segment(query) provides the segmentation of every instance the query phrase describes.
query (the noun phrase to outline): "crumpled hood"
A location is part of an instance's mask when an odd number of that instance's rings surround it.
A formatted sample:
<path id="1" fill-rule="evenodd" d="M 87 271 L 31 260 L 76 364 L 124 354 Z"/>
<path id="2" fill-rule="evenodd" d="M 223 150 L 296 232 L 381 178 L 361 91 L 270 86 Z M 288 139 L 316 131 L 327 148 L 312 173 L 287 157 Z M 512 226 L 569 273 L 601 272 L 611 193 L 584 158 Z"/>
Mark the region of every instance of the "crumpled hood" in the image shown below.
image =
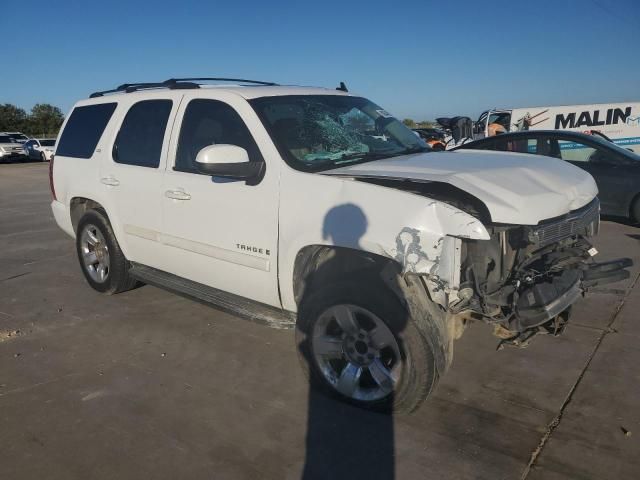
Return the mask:
<path id="1" fill-rule="evenodd" d="M 434 152 L 397 157 L 338 168 L 323 173 L 330 175 L 357 177 L 407 179 L 448 183 L 478 198 L 487 206 L 493 222 L 515 224 L 534 225 L 543 220 L 559 216 L 586 205 L 598 194 L 597 186 L 589 173 L 562 160 L 535 155 L 489 151 L 458 150 L 451 152 Z"/>

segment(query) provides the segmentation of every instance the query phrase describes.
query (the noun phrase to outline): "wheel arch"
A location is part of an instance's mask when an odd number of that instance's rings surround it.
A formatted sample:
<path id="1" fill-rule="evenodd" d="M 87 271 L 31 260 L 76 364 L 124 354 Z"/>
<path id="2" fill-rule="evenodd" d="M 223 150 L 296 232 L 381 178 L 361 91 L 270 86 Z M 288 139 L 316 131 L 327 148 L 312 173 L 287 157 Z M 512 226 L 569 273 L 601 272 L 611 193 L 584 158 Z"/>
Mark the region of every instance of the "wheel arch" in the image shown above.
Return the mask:
<path id="1" fill-rule="evenodd" d="M 114 218 L 108 208 L 106 208 L 104 204 L 93 199 L 83 196 L 75 196 L 70 199 L 69 205 L 69 209 L 72 227 L 75 234 L 77 234 L 77 229 L 79 221 L 85 213 L 91 210 L 101 210 L 107 218 L 111 227 L 113 230 L 119 245 L 127 258 L 129 255 L 128 247 L 125 240 L 124 235 L 117 221 L 114 222 Z"/>
<path id="2" fill-rule="evenodd" d="M 77 230 L 79 222 L 82 217 L 87 211 L 102 209 L 109 219 L 109 216 L 104 207 L 98 202 L 89 198 L 77 196 L 70 199 L 70 214 L 72 226 L 75 233 L 77 234 Z"/>
<path id="3" fill-rule="evenodd" d="M 385 270 L 390 274 L 394 272 L 401 273 L 402 265 L 394 259 L 366 251 L 331 245 L 313 244 L 301 248 L 295 257 L 292 282 L 295 301 L 298 305 L 306 290 L 310 285 L 310 280 L 314 272 L 318 272 L 323 264 L 327 264 L 329 260 L 339 257 L 339 261 L 330 262 L 331 268 L 324 270 L 320 278 L 315 278 L 314 281 L 330 281 L 335 278 L 341 278 L 345 275 L 351 274 L 357 271 L 368 269 L 376 270 L 381 272 Z"/>

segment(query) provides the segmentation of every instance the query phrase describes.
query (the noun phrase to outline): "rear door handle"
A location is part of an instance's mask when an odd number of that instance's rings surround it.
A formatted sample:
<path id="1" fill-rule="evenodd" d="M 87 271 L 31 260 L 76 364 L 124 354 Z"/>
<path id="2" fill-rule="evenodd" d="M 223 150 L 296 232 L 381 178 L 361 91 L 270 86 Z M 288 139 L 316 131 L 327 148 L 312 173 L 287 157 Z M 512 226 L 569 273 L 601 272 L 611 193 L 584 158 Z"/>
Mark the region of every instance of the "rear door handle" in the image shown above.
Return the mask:
<path id="1" fill-rule="evenodd" d="M 189 200 L 191 199 L 191 195 L 179 189 L 175 189 L 177 190 L 169 190 L 165 191 L 165 196 L 168 198 L 176 200 Z"/>
<path id="2" fill-rule="evenodd" d="M 108 186 L 118 186 L 120 183 L 117 179 L 112 176 L 107 176 L 109 177 L 102 177 L 100 180 L 101 183 Z"/>

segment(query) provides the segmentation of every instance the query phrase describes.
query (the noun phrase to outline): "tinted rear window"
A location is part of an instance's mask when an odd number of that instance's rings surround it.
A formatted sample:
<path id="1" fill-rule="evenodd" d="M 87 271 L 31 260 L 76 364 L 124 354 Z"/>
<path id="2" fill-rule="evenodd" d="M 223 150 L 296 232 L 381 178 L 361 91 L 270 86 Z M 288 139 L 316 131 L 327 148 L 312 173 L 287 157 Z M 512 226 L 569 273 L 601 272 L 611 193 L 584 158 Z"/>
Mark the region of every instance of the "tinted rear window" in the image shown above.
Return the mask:
<path id="1" fill-rule="evenodd" d="M 73 111 L 62 133 L 56 153 L 57 156 L 64 156 L 82 158 L 91 158 L 99 140 L 117 105 L 116 103 L 101 104 L 77 107 Z"/>
<path id="2" fill-rule="evenodd" d="M 159 166 L 162 147 L 168 118 L 172 108 L 172 100 L 148 100 L 135 103 L 127 113 L 117 136 L 113 149 L 113 157 L 116 162 L 126 164 L 155 168 Z"/>
<path id="3" fill-rule="evenodd" d="M 42 146 L 55 146 L 55 140 L 40 140 L 41 147 Z"/>

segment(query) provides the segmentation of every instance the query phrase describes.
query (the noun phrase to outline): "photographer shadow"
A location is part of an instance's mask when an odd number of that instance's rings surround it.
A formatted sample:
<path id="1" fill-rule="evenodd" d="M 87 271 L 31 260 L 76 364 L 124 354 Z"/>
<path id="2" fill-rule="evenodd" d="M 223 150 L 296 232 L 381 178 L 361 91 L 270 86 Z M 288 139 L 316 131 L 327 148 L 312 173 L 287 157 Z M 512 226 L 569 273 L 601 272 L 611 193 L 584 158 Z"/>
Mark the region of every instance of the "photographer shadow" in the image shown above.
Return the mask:
<path id="1" fill-rule="evenodd" d="M 394 478 L 395 465 L 394 430 L 393 415 L 369 411 L 332 398 L 317 387 L 318 379 L 313 379 L 314 360 L 311 345 L 311 331 L 303 331 L 311 327 L 300 326 L 300 353 L 307 365 L 310 381 L 309 389 L 305 463 L 302 480 L 329 479 L 334 480 L 368 478 L 386 480 Z M 360 240 L 367 230 L 368 223 L 363 211 L 354 204 L 345 204 L 333 208 L 325 216 L 323 228 L 324 239 L 331 239 L 333 244 L 360 249 Z M 314 289 L 347 285 L 346 278 L 336 277 L 335 272 L 345 272 L 345 262 L 349 262 L 349 248 L 335 250 L 330 258 L 325 258 L 305 282 L 306 289 L 299 304 L 304 306 Z M 350 300 L 348 291 L 343 298 Z M 354 290 L 359 285 L 353 285 Z"/>

